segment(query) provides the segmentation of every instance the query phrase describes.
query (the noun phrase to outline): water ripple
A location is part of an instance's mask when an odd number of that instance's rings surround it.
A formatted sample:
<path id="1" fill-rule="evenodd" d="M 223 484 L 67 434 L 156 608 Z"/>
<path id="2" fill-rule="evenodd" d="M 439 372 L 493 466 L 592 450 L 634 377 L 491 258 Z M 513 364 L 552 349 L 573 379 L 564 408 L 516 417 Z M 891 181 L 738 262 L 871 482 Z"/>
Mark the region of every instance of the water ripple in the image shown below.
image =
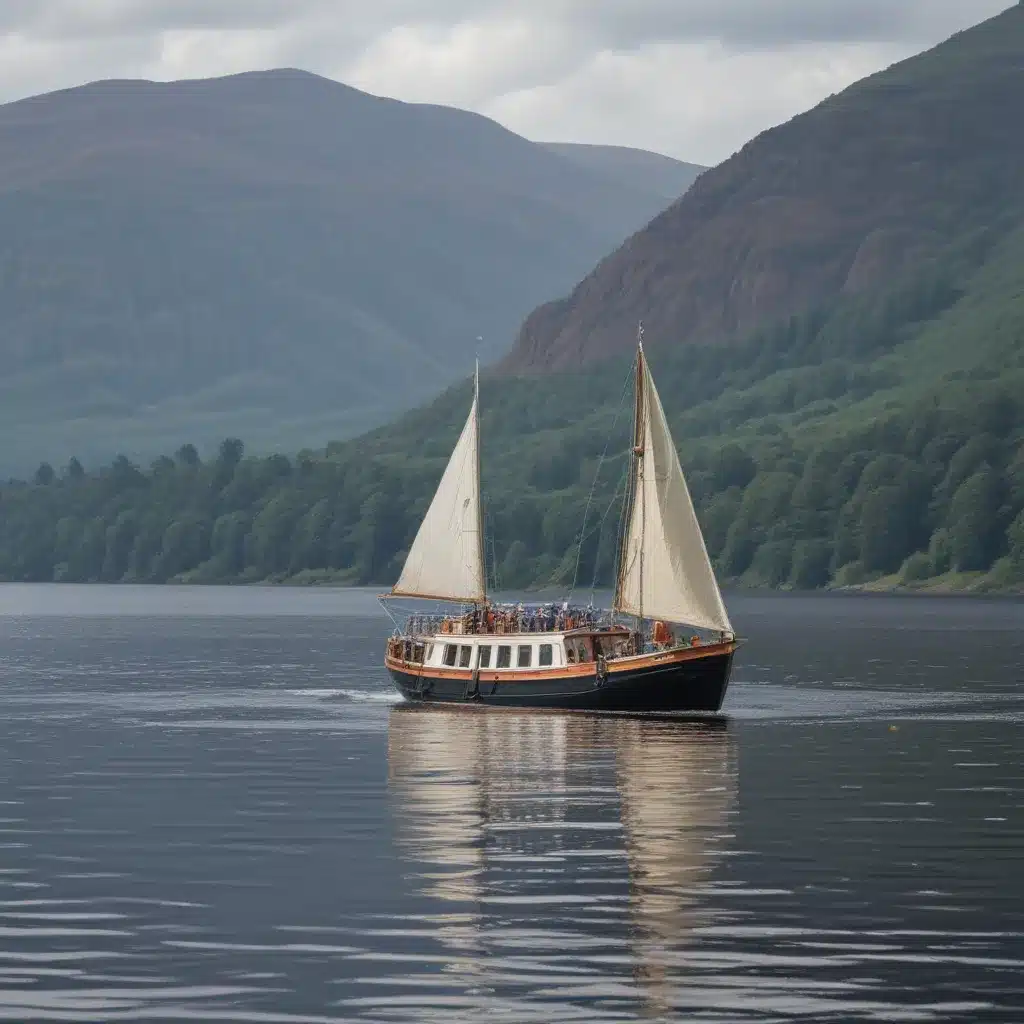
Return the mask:
<path id="1" fill-rule="evenodd" d="M 272 1024 L 655 1021 L 746 1022 L 966 1021 L 1019 1023 L 1024 1017 L 1024 903 L 1019 864 L 1024 841 L 1024 778 L 1018 749 L 1024 697 L 1019 691 L 1021 616 L 1010 606 L 982 607 L 980 632 L 953 631 L 972 606 L 942 604 L 936 629 L 916 604 L 902 621 L 869 602 L 829 600 L 827 617 L 796 601 L 748 603 L 751 661 L 738 665 L 725 720 L 704 723 L 413 709 L 398 704 L 378 662 L 387 624 L 357 602 L 336 618 L 325 613 L 332 595 L 297 596 L 311 614 L 273 613 L 291 592 L 223 596 L 261 614 L 192 614 L 188 601 L 215 607 L 214 591 L 159 592 L 166 616 L 142 615 L 148 592 L 131 591 L 136 608 L 123 616 L 0 613 L 0 1021 L 233 1021 Z M 88 603 L 123 599 L 101 588 L 79 592 Z"/>

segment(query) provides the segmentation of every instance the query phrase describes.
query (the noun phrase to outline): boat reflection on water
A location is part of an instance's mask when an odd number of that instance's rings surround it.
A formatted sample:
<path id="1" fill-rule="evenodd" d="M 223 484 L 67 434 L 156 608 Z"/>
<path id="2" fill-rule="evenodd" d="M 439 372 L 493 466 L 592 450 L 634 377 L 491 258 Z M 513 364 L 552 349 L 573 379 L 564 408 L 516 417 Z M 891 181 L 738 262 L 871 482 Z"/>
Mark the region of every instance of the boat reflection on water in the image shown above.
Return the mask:
<path id="1" fill-rule="evenodd" d="M 692 941 L 694 928 L 707 921 L 708 910 L 702 912 L 701 889 L 709 880 L 728 833 L 728 815 L 735 803 L 737 780 L 735 751 L 725 723 L 688 729 L 634 721 L 619 724 L 625 727 L 617 739 L 617 777 L 630 879 L 630 910 L 633 921 L 635 970 L 651 1010 L 659 1016 L 672 1012 L 674 980 L 670 968 L 679 949 Z"/>
<path id="2" fill-rule="evenodd" d="M 701 896 L 730 840 L 729 821 L 737 796 L 737 758 L 726 721 L 685 722 L 503 712 L 499 714 L 400 706 L 392 709 L 389 726 L 389 787 L 392 792 L 397 841 L 421 894 L 441 904 L 428 918 L 451 990 L 461 1006 L 495 1007 L 514 997 L 520 1020 L 557 1018 L 557 1006 L 603 1008 L 603 1013 L 642 1011 L 654 1017 L 670 1014 L 686 978 L 679 953 L 709 915 Z"/>

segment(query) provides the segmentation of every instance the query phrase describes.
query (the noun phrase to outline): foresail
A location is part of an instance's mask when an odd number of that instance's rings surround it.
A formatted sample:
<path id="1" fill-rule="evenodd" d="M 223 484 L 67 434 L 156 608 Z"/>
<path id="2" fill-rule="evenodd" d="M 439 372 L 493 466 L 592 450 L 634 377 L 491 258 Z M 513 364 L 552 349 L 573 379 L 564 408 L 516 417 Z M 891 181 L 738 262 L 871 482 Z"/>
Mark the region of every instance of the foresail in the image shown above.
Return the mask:
<path id="1" fill-rule="evenodd" d="M 482 549 L 478 451 L 478 398 L 474 397 L 471 411 L 432 501 L 408 554 L 402 573 L 391 592 L 396 595 L 481 603 L 486 598 Z"/>
<path id="2" fill-rule="evenodd" d="M 643 447 L 622 555 L 615 605 L 623 613 L 686 624 L 715 631 L 733 632 L 714 574 L 660 399 L 643 355 L 639 381 L 641 389 L 642 432 L 637 439 Z"/>

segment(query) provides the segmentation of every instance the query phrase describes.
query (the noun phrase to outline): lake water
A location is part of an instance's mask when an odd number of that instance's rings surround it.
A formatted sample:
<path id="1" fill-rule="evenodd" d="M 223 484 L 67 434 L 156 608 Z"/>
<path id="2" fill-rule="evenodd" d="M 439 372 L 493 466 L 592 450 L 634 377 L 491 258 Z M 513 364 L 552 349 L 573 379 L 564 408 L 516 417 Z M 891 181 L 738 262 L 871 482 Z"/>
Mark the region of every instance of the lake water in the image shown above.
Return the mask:
<path id="1" fill-rule="evenodd" d="M 419 710 L 398 706 L 380 662 L 389 624 L 367 591 L 0 586 L 0 1021 L 468 1022 L 735 1021 L 1024 1021 L 1024 602 L 892 597 L 736 597 L 729 608 L 746 637 L 720 724 L 497 712 Z"/>

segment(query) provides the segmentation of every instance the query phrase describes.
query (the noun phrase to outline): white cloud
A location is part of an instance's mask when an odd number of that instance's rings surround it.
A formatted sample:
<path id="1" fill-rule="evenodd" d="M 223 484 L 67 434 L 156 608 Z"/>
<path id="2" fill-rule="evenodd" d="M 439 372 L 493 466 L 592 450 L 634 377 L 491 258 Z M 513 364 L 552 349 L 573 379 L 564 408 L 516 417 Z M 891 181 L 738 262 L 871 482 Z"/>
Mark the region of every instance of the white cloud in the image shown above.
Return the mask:
<path id="1" fill-rule="evenodd" d="M 530 137 L 639 145 L 702 162 L 716 162 L 761 130 L 808 107 L 832 91 L 1004 8 L 1010 0 L 437 0 L 115 0 L 0 0 L 0 101 L 107 77 L 205 77 L 255 68 L 297 66 L 401 99 L 447 103 L 481 111 Z"/>
<path id="2" fill-rule="evenodd" d="M 607 51 L 596 54 L 572 74 L 549 86 L 531 87 L 500 96 L 485 107 L 485 112 L 515 130 L 543 139 L 585 142 L 606 141 L 614 129 L 617 142 L 665 152 L 700 163 L 714 163 L 729 155 L 760 130 L 783 121 L 873 71 L 905 55 L 904 49 L 890 45 L 807 44 L 748 52 L 729 51 L 717 43 L 654 44 L 630 56 Z"/>
<path id="3" fill-rule="evenodd" d="M 556 86 L 588 58 L 587 49 L 562 25 L 543 26 L 525 19 L 491 19 L 449 26 L 421 25 L 399 25 L 374 40 L 357 59 L 344 69 L 346 80 L 357 87 L 409 100 L 450 103 L 482 109 L 498 98 L 517 92 L 525 81 L 533 87 Z"/>

